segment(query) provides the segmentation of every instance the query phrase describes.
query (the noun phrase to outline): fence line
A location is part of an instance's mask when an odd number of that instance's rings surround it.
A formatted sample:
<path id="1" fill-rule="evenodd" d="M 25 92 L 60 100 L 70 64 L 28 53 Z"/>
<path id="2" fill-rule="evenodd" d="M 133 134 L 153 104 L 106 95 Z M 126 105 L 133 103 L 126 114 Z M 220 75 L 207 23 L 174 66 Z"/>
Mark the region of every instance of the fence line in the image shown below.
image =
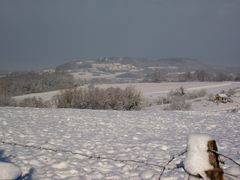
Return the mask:
<path id="1" fill-rule="evenodd" d="M 230 160 L 231 161 L 237 165 L 240 166 L 240 164 L 231 158 L 218 152 L 219 151 L 209 150 L 208 151 L 218 154 L 218 155 Z"/>
<path id="2" fill-rule="evenodd" d="M 172 161 L 178 157 L 182 156 L 183 155 L 187 152 L 187 149 L 185 149 L 185 150 L 175 155 L 173 155 L 163 168 L 162 172 L 160 173 L 159 180 L 161 179 L 162 175 L 163 175 L 165 170 L 166 170 L 166 168 Z"/>
<path id="3" fill-rule="evenodd" d="M 78 152 L 75 152 L 71 150 L 67 150 L 50 148 L 41 146 L 31 145 L 24 144 L 15 142 L 10 142 L 2 140 L 1 139 L 0 143 L 3 144 L 14 146 L 19 146 L 19 147 L 35 149 L 40 150 L 44 150 L 48 151 L 57 152 L 68 153 L 74 155 L 79 155 L 85 157 L 89 159 L 103 160 L 107 160 L 117 162 L 129 162 L 138 164 L 142 164 L 146 166 L 151 166 L 160 168 L 162 171 L 160 173 L 158 180 L 160 180 L 166 170 L 173 170 L 179 168 L 177 166 L 173 168 L 167 168 L 168 165 L 175 159 L 187 153 L 187 149 L 174 155 L 169 159 L 165 165 L 161 165 L 153 163 L 150 163 L 146 161 L 135 160 L 131 159 L 119 159 L 97 155 L 90 155 Z M 218 152 L 219 151 L 207 150 L 213 152 L 233 162 L 240 167 L 240 164 L 231 158 Z M 226 173 L 228 175 L 233 176 L 235 175 L 233 175 Z M 184 168 L 183 169 L 185 168 L 181 166 L 180 168 Z"/>
<path id="4" fill-rule="evenodd" d="M 56 149 L 52 148 L 45 147 L 32 145 L 28 145 L 14 142 L 0 141 L 0 143 L 9 145 L 13 146 L 17 146 L 26 148 L 30 148 L 34 149 L 50 151 L 56 152 L 69 153 L 75 155 L 80 155 L 89 159 L 95 159 L 108 160 L 118 162 L 130 162 L 140 164 L 142 164 L 146 166 L 152 166 L 160 168 L 164 168 L 164 166 L 158 164 L 152 163 L 151 163 L 144 161 L 129 159 L 118 159 L 107 157 L 102 156 L 98 155 L 90 155 L 78 152 L 75 152 L 71 150 Z"/>
<path id="5" fill-rule="evenodd" d="M 50 148 L 46 147 L 32 145 L 22 144 L 22 143 L 3 141 L 3 139 L 0 143 L 3 144 L 14 146 L 17 146 L 25 148 L 29 148 L 33 149 L 50 151 L 55 152 L 69 153 L 75 155 L 80 155 L 89 159 L 106 160 L 108 160 L 116 162 L 129 162 L 138 164 L 142 164 L 146 166 L 152 166 L 157 167 L 162 169 L 161 174 L 160 172 L 159 180 L 160 180 L 166 169 L 169 170 L 173 170 L 166 167 L 176 158 L 186 153 L 187 151 L 188 150 L 184 150 L 184 151 L 172 156 L 171 158 L 164 166 L 159 164 L 151 163 L 144 161 L 135 160 L 129 159 L 119 159 L 107 157 L 102 156 L 98 155 L 90 155 L 82 153 L 71 151 L 73 150 L 67 150 Z"/>

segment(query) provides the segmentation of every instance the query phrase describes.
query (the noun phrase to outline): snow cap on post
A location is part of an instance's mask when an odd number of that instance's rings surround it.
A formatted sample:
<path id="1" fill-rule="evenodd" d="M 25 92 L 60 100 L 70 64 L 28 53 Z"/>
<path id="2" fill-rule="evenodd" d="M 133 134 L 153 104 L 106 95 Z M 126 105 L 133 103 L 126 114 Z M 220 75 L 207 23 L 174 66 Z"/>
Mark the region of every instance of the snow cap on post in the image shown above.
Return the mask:
<path id="1" fill-rule="evenodd" d="M 210 136 L 206 134 L 190 134 L 188 138 L 187 152 L 187 156 L 184 162 L 184 167 L 187 173 L 194 176 L 200 176 L 205 179 L 208 179 L 205 172 L 205 171 L 215 168 L 210 164 L 209 159 L 208 146 L 208 142 L 213 140 L 214 139 Z"/>

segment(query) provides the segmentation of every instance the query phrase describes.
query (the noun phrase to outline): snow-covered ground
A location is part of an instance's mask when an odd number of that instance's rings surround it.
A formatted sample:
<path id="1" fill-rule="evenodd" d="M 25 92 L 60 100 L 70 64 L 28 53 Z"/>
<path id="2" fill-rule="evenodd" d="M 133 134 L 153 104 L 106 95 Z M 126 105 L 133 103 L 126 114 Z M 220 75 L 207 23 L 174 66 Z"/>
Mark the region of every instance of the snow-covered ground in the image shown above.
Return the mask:
<path id="1" fill-rule="evenodd" d="M 138 111 L 123 111 L 89 110 L 59 109 L 49 109 L 2 107 L 0 109 L 0 141 L 15 142 L 26 145 L 70 151 L 95 157 L 99 156 L 109 158 L 103 159 L 88 158 L 82 155 L 73 154 L 68 152 L 55 152 L 42 149 L 26 148 L 18 146 L 14 146 L 0 143 L 0 159 L 6 159 L 18 165 L 24 173 L 28 173 L 31 168 L 30 175 L 33 179 L 128 179 L 138 180 L 145 179 L 158 179 L 161 172 L 162 168 L 141 163 L 115 161 L 118 160 L 131 160 L 147 162 L 164 166 L 170 160 L 171 156 L 180 152 L 186 148 L 187 140 L 190 133 L 207 133 L 216 139 L 220 152 L 229 156 L 240 163 L 240 114 L 238 113 L 191 111 L 185 112 L 161 111 L 155 108 Z M 169 164 L 161 179 L 170 180 L 178 180 L 183 179 L 185 174 L 182 169 L 169 170 L 185 158 L 181 156 Z M 234 165 L 231 161 L 226 161 L 224 168 Z"/>
<path id="2" fill-rule="evenodd" d="M 217 103 L 210 101 L 209 101 L 208 97 L 204 97 L 190 100 L 189 102 L 191 102 L 192 106 L 191 110 L 198 111 L 203 111 L 207 112 L 211 111 L 212 112 L 229 111 L 236 109 L 240 110 L 240 96 L 238 95 L 233 95 L 235 96 L 231 96 L 231 99 L 234 101 L 231 103 Z"/>

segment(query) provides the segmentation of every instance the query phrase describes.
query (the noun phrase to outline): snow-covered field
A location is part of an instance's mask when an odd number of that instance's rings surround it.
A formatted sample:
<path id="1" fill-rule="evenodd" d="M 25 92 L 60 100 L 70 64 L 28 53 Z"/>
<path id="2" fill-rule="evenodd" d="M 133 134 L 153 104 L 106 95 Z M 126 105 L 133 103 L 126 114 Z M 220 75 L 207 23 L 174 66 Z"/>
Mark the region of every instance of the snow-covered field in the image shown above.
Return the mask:
<path id="1" fill-rule="evenodd" d="M 165 166 L 172 156 L 186 149 L 187 139 L 190 133 L 207 133 L 214 137 L 217 141 L 220 152 L 231 157 L 240 163 L 240 113 L 212 112 L 196 112 L 190 111 L 186 112 L 162 111 L 155 108 L 139 111 L 132 111 L 128 112 L 124 111 L 88 110 L 60 109 L 49 109 L 2 107 L 0 109 L 0 141 L 15 142 L 27 145 L 62 150 L 68 150 L 78 154 L 73 154 L 68 152 L 54 151 L 9 145 L 0 143 L 0 159 L 6 159 L 18 165 L 24 173 L 28 173 L 31 168 L 29 176 L 35 179 L 126 179 L 134 180 L 147 179 L 158 179 L 163 168 L 130 161 L 126 162 L 122 162 L 117 160 L 127 160 L 142 161 Z M 185 158 L 181 156 L 169 164 L 163 175 L 162 179 L 169 180 L 177 180 L 183 179 L 185 174 L 182 169 L 169 170 Z M 226 161 L 224 168 L 234 165 L 231 161 Z M 100 157 L 102 158 L 88 158 L 85 156 Z"/>
<path id="2" fill-rule="evenodd" d="M 112 86 L 117 87 L 124 88 L 130 85 L 134 86 L 137 90 L 141 91 L 146 98 L 154 99 L 160 96 L 166 96 L 169 92 L 169 91 L 177 89 L 182 86 L 185 90 L 190 91 L 205 89 L 208 93 L 218 93 L 222 90 L 227 90 L 231 88 L 233 88 L 240 87 L 240 82 L 169 82 L 163 83 L 165 82 L 161 83 L 135 83 L 127 84 L 129 83 L 121 84 L 108 84 L 98 85 L 98 87 L 103 88 L 111 87 Z"/>
<path id="3" fill-rule="evenodd" d="M 124 88 L 130 85 L 134 86 L 137 90 L 141 91 L 146 98 L 150 98 L 153 99 L 159 96 L 165 96 L 169 91 L 174 90 L 180 87 L 181 86 L 185 88 L 186 90 L 191 91 L 204 89 L 209 93 L 218 93 L 222 90 L 228 90 L 229 88 L 233 88 L 240 87 L 240 82 L 167 82 L 165 83 L 135 83 L 115 84 L 108 84 L 96 85 L 96 87 L 104 88 L 113 87 L 117 87 Z M 55 95 L 60 93 L 60 91 L 49 91 L 51 92 L 35 93 L 25 95 L 17 96 L 13 97 L 17 100 L 23 100 L 21 99 L 37 96 L 35 97 L 40 97 L 44 100 L 49 100 Z"/>

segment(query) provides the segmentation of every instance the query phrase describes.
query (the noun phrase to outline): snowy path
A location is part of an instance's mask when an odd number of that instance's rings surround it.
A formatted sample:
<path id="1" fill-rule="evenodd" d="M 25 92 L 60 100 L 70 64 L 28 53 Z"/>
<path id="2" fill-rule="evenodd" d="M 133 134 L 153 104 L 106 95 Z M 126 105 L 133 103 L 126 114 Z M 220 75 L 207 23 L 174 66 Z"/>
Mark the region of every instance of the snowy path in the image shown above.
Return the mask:
<path id="1" fill-rule="evenodd" d="M 186 144 L 187 138 L 190 133 L 209 133 L 217 140 L 220 152 L 230 156 L 239 162 L 240 144 L 240 114 L 236 113 L 214 113 L 194 112 L 166 112 L 154 110 L 148 110 L 129 112 L 118 111 L 90 110 L 56 109 L 11 108 L 0 108 L 0 139 L 7 141 L 49 148 L 68 150 L 84 154 L 119 159 L 126 159 L 146 161 L 152 163 L 162 165 L 166 164 L 172 154 L 178 153 L 186 148 Z M 142 179 L 158 179 L 162 168 L 131 162 L 121 162 L 108 160 L 90 159 L 80 155 L 74 155 L 70 153 L 57 152 L 19 147 L 14 147 L 10 145 L 0 144 L 0 150 L 4 150 L 4 154 L 0 158 L 11 155 L 8 159 L 20 166 L 23 172 L 27 173 L 30 168 L 34 168 L 33 179 L 131 179 L 135 180 Z M 167 170 L 163 177 L 167 180 L 183 179 L 185 173 L 180 169 L 169 172 Z M 172 167 L 181 160 L 178 159 L 169 165 Z M 232 164 L 227 161 L 226 167 Z"/>

